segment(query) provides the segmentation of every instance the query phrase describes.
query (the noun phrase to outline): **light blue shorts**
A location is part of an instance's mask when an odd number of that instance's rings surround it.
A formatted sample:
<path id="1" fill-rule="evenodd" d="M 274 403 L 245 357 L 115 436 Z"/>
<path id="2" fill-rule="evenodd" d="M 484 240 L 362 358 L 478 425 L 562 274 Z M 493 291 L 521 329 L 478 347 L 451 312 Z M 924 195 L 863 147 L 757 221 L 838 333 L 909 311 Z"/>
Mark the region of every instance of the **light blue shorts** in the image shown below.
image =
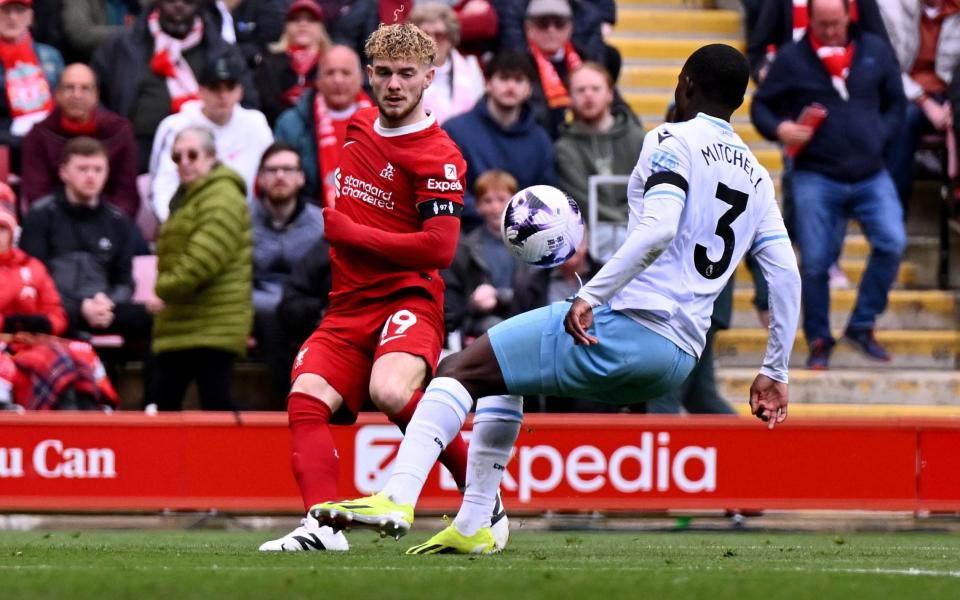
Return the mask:
<path id="1" fill-rule="evenodd" d="M 599 339 L 599 344 L 592 346 L 577 346 L 570 335 L 565 332 L 563 322 L 571 304 L 567 302 L 556 302 L 551 305 L 513 317 L 492 328 L 487 332 L 510 394 L 540 394 L 564 397 L 590 398 L 610 403 L 629 404 L 655 398 L 673 390 L 683 383 L 696 363 L 696 359 L 669 340 L 605 305 L 594 309 L 594 322 L 588 333 Z"/>

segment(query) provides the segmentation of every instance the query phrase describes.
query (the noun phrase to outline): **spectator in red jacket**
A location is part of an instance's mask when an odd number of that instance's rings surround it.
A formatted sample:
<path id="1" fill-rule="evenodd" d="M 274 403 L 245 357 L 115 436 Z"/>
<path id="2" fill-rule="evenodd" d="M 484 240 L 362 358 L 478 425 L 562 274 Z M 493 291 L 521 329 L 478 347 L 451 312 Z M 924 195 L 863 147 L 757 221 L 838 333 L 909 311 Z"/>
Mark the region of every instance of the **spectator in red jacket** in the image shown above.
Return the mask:
<path id="1" fill-rule="evenodd" d="M 41 262 L 14 246 L 14 238 L 18 228 L 14 208 L 15 202 L 13 193 L 6 184 L 0 184 L 0 329 L 7 333 L 23 331 L 60 335 L 65 331 L 67 324 L 66 315 L 54 282 Z"/>
<path id="2" fill-rule="evenodd" d="M 55 92 L 55 109 L 46 119 L 34 126 L 23 141 L 22 176 L 21 195 L 30 204 L 52 193 L 59 184 L 59 170 L 63 148 L 70 139 L 81 136 L 91 137 L 98 140 L 106 147 L 110 169 L 103 194 L 105 199 L 118 208 L 132 221 L 136 220 L 140 205 L 140 198 L 136 187 L 137 165 L 137 149 L 131 124 L 126 118 L 99 106 L 99 93 L 95 74 L 87 65 L 76 63 L 65 68 Z"/>

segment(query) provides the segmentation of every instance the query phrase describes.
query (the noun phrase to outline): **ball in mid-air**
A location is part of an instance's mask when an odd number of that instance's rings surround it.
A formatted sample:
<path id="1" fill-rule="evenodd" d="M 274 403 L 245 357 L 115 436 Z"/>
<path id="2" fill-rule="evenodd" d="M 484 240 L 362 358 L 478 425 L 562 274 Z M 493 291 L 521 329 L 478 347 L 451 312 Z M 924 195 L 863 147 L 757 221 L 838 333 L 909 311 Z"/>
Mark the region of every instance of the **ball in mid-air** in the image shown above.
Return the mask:
<path id="1" fill-rule="evenodd" d="M 583 218 L 575 201 L 559 189 L 545 185 L 537 185 L 520 190 L 508 202 L 502 218 L 502 234 L 505 245 L 519 259 L 534 266 L 548 268 L 560 265 L 574 254 L 583 238 L 584 232 Z"/>

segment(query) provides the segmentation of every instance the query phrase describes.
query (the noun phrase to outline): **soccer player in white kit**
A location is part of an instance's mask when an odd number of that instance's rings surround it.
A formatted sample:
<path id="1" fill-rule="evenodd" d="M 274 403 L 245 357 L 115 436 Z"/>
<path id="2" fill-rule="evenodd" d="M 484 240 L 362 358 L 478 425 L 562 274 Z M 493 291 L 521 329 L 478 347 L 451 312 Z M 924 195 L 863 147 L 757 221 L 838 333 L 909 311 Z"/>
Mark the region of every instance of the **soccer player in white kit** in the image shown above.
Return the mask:
<path id="1" fill-rule="evenodd" d="M 446 443 L 458 434 L 476 398 L 477 405 L 469 451 L 466 492 L 455 522 L 426 542 L 407 550 L 412 554 L 455 553 L 491 553 L 497 550 L 490 529 L 490 516 L 503 473 L 521 426 L 523 394 L 587 397 L 628 404 L 656 397 L 683 383 L 703 349 L 714 301 L 748 251 L 757 258 L 770 289 L 770 329 L 764 361 L 750 389 L 751 412 L 772 427 L 786 419 L 788 362 L 795 336 L 800 302 L 800 279 L 794 254 L 778 209 L 770 176 L 730 126 L 730 116 L 742 104 L 749 68 L 742 54 L 730 46 L 715 44 L 698 49 L 684 64 L 675 93 L 676 108 L 683 122 L 663 125 L 648 133 L 628 187 L 629 233 L 626 242 L 573 299 L 516 316 L 496 326 L 464 350 L 443 360 L 408 426 L 389 480 L 380 494 L 347 502 L 316 505 L 310 512 L 322 525 L 370 528 L 393 534 L 404 534 L 413 522 L 413 510 L 427 475 Z"/>

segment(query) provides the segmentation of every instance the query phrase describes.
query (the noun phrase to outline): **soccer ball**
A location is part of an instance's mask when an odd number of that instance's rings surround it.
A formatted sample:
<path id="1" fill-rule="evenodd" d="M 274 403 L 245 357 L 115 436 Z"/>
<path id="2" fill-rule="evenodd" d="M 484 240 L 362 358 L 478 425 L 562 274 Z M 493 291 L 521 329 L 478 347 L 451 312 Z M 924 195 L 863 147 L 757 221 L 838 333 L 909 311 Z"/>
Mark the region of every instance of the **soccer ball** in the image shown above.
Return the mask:
<path id="1" fill-rule="evenodd" d="M 582 216 L 575 201 L 559 189 L 545 185 L 536 185 L 521 190 L 510 199 L 504 211 L 501 228 L 503 240 L 508 249 L 519 259 L 536 267 L 549 268 L 560 265 L 575 253 L 583 238 L 584 226 Z"/>

